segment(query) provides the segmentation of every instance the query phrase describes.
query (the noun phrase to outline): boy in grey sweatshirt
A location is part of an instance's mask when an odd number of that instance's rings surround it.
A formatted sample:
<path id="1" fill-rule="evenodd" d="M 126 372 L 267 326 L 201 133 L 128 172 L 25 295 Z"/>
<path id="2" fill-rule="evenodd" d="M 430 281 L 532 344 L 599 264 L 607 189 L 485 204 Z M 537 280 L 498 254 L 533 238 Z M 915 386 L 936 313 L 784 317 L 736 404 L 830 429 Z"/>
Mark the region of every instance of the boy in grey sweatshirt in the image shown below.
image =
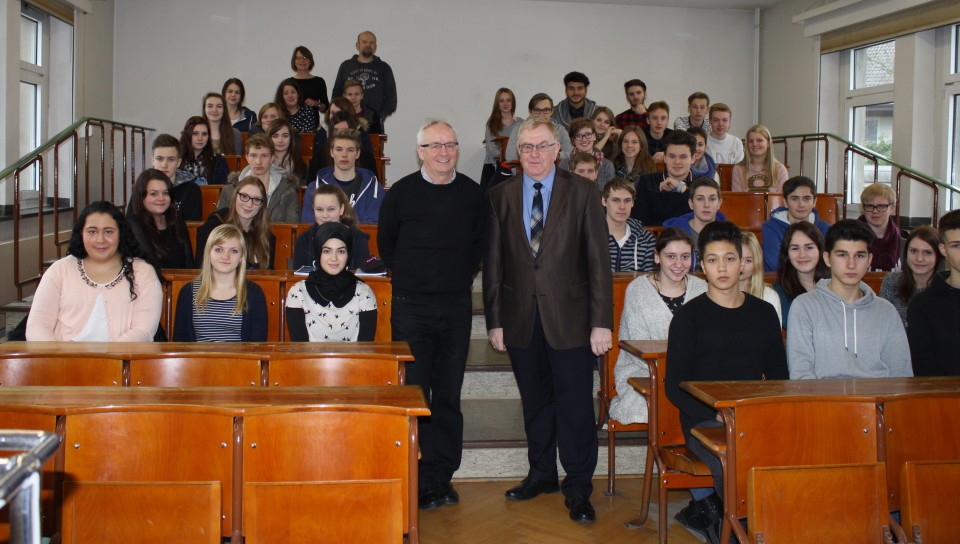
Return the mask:
<path id="1" fill-rule="evenodd" d="M 814 291 L 801 295 L 794 300 L 790 310 L 787 344 L 788 365 L 791 379 L 905 377 L 913 376 L 909 347 L 905 331 L 892 304 L 876 295 L 862 280 L 872 261 L 870 249 L 875 234 L 864 224 L 853 220 L 840 220 L 827 231 L 824 259 L 831 271 L 831 278 L 819 280 Z"/>

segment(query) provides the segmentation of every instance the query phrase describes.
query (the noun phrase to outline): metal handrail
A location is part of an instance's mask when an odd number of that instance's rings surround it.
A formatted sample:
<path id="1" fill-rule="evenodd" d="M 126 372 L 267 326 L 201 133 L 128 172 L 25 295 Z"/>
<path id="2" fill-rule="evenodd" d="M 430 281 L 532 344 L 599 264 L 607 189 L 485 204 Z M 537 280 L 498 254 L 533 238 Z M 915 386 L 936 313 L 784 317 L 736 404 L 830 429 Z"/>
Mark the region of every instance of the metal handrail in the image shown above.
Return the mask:
<path id="1" fill-rule="evenodd" d="M 136 179 L 135 157 L 139 143 L 142 167 L 146 169 L 146 132 L 155 129 L 93 117 L 82 117 L 40 146 L 0 172 L 0 183 L 13 176 L 13 229 L 14 281 L 18 298 L 22 300 L 24 286 L 39 282 L 44 260 L 44 207 L 47 192 L 46 171 L 52 169 L 53 211 L 53 240 L 58 259 L 67 240 L 60 240 L 60 207 L 58 203 L 60 187 L 61 146 L 72 143 L 72 196 L 73 200 L 71 225 L 76 222 L 79 209 L 90 202 L 90 152 L 92 129 L 99 132 L 100 186 L 99 197 L 118 204 L 116 191 L 117 171 L 115 156 L 117 150 L 116 133 L 121 132 L 123 156 L 121 166 L 122 203 L 128 199 L 128 189 Z M 39 183 L 39 194 L 37 228 L 37 273 L 25 278 L 21 277 L 20 262 L 21 224 L 22 214 L 20 182 L 22 172 L 35 167 Z M 84 125 L 84 151 L 85 167 L 84 192 L 79 194 L 78 149 L 79 139 L 78 130 Z M 53 149 L 53 168 L 47 168 L 45 154 Z M 107 136 L 108 131 L 110 140 L 110 169 L 106 168 Z M 107 178 L 108 172 L 110 177 L 108 194 Z"/>
<path id="2" fill-rule="evenodd" d="M 2 430 L 0 434 L 0 451 L 19 451 L 23 453 L 4 460 L 0 469 L 0 509 L 9 503 L 10 540 L 11 544 L 40 544 L 40 489 L 41 485 L 39 473 L 44 463 L 52 456 L 59 446 L 59 439 L 56 434 L 39 431 L 20 431 Z"/>
<path id="3" fill-rule="evenodd" d="M 936 226 L 940 215 L 940 190 L 952 192 L 960 198 L 960 187 L 954 186 L 934 177 L 904 165 L 833 133 L 809 133 L 803 134 L 780 135 L 773 138 L 773 143 L 782 143 L 784 147 L 784 164 L 786 164 L 787 151 L 789 147 L 788 140 L 800 139 L 800 154 L 799 173 L 804 176 L 805 156 L 805 144 L 817 142 L 827 144 L 833 141 L 842 146 L 844 159 L 842 192 L 844 197 L 842 214 L 845 216 L 851 182 L 849 165 L 851 156 L 858 156 L 874 163 L 874 179 L 879 178 L 879 167 L 881 162 L 897 169 L 896 179 L 892 184 L 897 200 L 895 216 L 898 223 L 900 218 L 900 210 L 902 177 L 919 183 L 933 192 L 931 219 L 934 226 Z M 829 145 L 823 145 L 823 176 L 825 191 L 828 187 L 829 167 Z"/>

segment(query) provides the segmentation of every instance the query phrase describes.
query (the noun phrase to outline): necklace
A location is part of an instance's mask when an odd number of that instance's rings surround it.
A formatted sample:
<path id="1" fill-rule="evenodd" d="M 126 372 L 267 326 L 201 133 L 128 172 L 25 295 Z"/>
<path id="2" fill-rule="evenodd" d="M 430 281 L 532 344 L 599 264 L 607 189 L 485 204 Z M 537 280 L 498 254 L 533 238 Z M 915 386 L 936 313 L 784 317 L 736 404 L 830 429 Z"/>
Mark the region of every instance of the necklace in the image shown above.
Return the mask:
<path id="1" fill-rule="evenodd" d="M 82 280 L 90 287 L 99 288 L 110 289 L 120 283 L 124 278 L 123 273 L 125 268 L 122 266 L 116 277 L 111 281 L 104 284 L 100 284 L 93 281 L 86 274 L 83 263 L 83 259 L 77 259 L 78 269 Z"/>
<path id="2" fill-rule="evenodd" d="M 659 283 L 659 272 L 655 273 L 652 276 L 656 290 L 662 296 L 664 296 Z M 687 280 L 688 275 L 685 275 L 682 282 L 683 287 L 683 291 L 676 297 L 670 297 L 673 298 L 677 298 L 686 294 Z"/>

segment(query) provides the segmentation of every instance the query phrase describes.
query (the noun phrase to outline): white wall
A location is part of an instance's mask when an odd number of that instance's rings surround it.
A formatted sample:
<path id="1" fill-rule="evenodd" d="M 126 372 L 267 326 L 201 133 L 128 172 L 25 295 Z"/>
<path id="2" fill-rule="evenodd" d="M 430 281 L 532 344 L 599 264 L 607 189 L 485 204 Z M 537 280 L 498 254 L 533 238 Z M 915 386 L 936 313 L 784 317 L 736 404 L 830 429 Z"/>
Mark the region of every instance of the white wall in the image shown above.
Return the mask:
<path id="1" fill-rule="evenodd" d="M 820 60 L 818 39 L 803 37 L 803 26 L 792 22 L 792 17 L 808 8 L 811 0 L 785 0 L 761 11 L 760 81 L 759 100 L 760 122 L 766 125 L 774 135 L 795 134 L 816 132 L 819 95 Z"/>
<path id="2" fill-rule="evenodd" d="M 393 158 L 386 175 L 391 182 L 418 168 L 414 148 L 416 131 L 426 118 L 445 117 L 460 131 L 461 151 L 460 169 L 472 177 L 480 177 L 483 129 L 497 87 L 508 86 L 517 94 L 520 114 L 526 116 L 526 104 L 532 93 L 547 92 L 558 101 L 563 98 L 562 76 L 570 70 L 584 71 L 592 80 L 588 96 L 618 112 L 626 108 L 622 83 L 636 76 L 647 82 L 650 100 L 667 99 L 676 114 L 685 114 L 687 94 L 698 89 L 734 108 L 734 134 L 747 130 L 752 103 L 753 12 L 509 0 L 472 1 L 456 0 L 365 0 L 316 2 L 296 0 L 272 3 L 252 0 L 165 1 L 127 0 L 115 4 L 115 74 L 113 115 L 117 119 L 177 134 L 188 116 L 200 113 L 202 94 L 220 89 L 225 78 L 241 77 L 248 91 L 247 105 L 256 110 L 272 97 L 279 81 L 290 74 L 289 61 L 293 47 L 301 43 L 311 49 L 318 63 L 313 73 L 325 78 L 330 89 L 341 61 L 353 54 L 357 32 L 368 29 L 377 33 L 380 56 L 393 67 L 398 83 L 399 109 L 387 122 L 387 153 Z"/>

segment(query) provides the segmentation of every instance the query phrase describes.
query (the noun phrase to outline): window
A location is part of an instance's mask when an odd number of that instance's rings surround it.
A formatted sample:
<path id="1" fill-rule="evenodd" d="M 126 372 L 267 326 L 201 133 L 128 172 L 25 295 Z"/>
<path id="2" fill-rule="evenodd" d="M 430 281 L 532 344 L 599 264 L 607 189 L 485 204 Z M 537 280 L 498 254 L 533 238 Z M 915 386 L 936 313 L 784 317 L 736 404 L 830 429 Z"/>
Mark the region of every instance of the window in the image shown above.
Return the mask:
<path id="1" fill-rule="evenodd" d="M 889 158 L 892 154 L 894 137 L 893 130 L 894 96 L 893 92 L 896 41 L 888 41 L 849 50 L 845 57 L 847 79 L 842 87 L 847 89 L 843 96 L 846 124 L 845 130 L 847 138 L 857 144 L 875 153 Z M 849 181 L 848 203 L 855 204 L 859 202 L 859 196 L 864 186 L 874 182 L 891 182 L 891 165 L 883 161 L 878 163 L 859 154 L 851 154 L 849 158 L 847 177 Z"/>
<path id="2" fill-rule="evenodd" d="M 852 50 L 852 60 L 851 89 L 864 89 L 894 84 L 895 50 L 895 41 L 889 41 Z"/>

